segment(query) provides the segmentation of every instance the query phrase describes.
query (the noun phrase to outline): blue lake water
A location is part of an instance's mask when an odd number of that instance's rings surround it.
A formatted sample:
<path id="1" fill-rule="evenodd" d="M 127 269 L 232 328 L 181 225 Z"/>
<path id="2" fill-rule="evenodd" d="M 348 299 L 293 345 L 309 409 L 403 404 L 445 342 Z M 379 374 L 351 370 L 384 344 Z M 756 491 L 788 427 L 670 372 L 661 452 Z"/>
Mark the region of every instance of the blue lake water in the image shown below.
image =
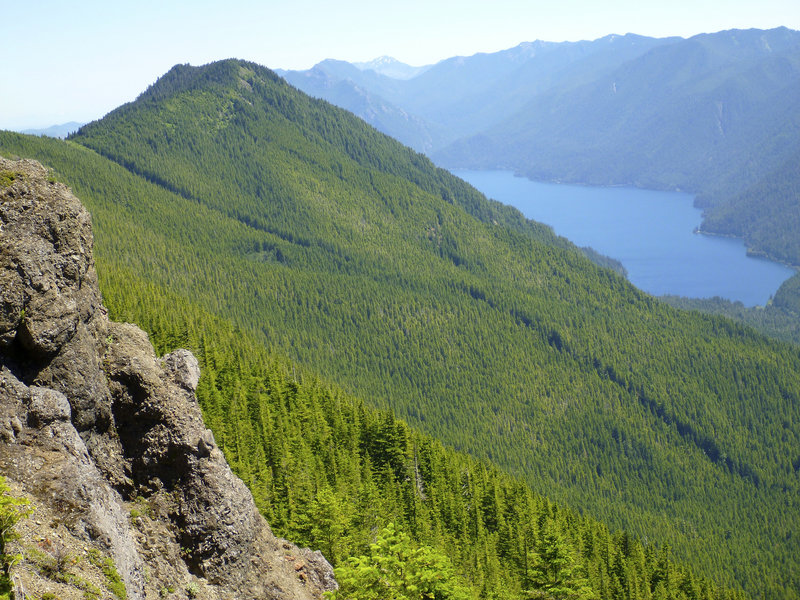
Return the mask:
<path id="1" fill-rule="evenodd" d="M 588 246 L 621 262 L 628 271 L 629 280 L 639 288 L 654 295 L 671 294 L 696 298 L 720 297 L 741 302 L 747 306 L 764 305 L 780 284 L 794 274 L 794 270 L 779 263 L 746 255 L 746 248 L 742 240 L 694 234 L 694 229 L 701 223 L 701 211 L 693 206 L 693 196 L 684 193 L 651 191 L 629 188 L 605 188 L 543 183 L 517 177 L 507 171 L 481 171 L 455 170 L 454 174 L 470 183 L 490 198 L 518 208 L 526 217 L 552 226 L 556 233 L 567 238 L 579 246 Z"/>

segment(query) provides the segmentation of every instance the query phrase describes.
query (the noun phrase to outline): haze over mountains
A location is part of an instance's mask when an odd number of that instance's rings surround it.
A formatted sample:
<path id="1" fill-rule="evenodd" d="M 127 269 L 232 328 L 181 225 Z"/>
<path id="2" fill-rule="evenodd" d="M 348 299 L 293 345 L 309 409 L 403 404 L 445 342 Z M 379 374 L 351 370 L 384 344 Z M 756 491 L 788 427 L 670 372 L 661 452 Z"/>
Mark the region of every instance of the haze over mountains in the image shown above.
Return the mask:
<path id="1" fill-rule="evenodd" d="M 791 263 L 800 263 L 796 242 L 797 196 L 785 191 L 798 189 L 795 165 L 800 143 L 800 33 L 782 28 L 770 30 L 732 30 L 685 39 L 611 35 L 594 41 L 557 43 L 531 42 L 501 52 L 448 59 L 405 81 L 336 61 L 324 61 L 309 71 L 284 73 L 287 80 L 304 91 L 340 105 L 448 167 L 508 169 L 535 179 L 603 185 L 628 185 L 658 189 L 679 189 L 695 193 L 708 214 L 702 228 L 717 233 L 742 236 L 754 250 Z M 779 182 L 783 193 L 766 182 Z"/>
<path id="2" fill-rule="evenodd" d="M 33 135 L 40 135 L 58 138 L 63 138 L 72 133 L 76 132 L 83 123 L 72 121 L 66 123 L 54 125 L 45 128 L 33 129 L 27 129 L 20 131 L 23 133 Z"/>
<path id="3" fill-rule="evenodd" d="M 337 397 L 264 365 L 265 347 L 376 406 L 388 408 L 431 436 L 518 475 L 534 490 L 640 538 L 669 544 L 706 577 L 771 597 L 797 598 L 800 446 L 800 355 L 796 347 L 771 341 L 729 321 L 672 310 L 595 264 L 551 231 L 484 197 L 463 182 L 344 111 L 307 97 L 258 64 L 229 60 L 200 67 L 176 66 L 133 102 L 84 127 L 67 141 L 1 133 L 0 152 L 39 158 L 74 188 L 92 210 L 105 299 L 119 316 L 142 323 L 166 348 L 189 343 L 209 372 L 203 403 L 220 443 L 283 528 L 321 544 L 325 536 L 310 523 L 314 510 L 297 507 L 301 496 L 320 506 L 365 507 L 365 512 L 338 517 L 350 548 L 360 549 L 369 531 L 370 481 L 395 481 L 394 496 L 380 500 L 425 542 L 437 544 L 480 573 L 507 572 L 517 590 L 476 577 L 475 586 L 512 597 L 529 577 L 526 532 L 510 527 L 515 506 L 514 485 L 498 486 L 477 468 L 454 469 L 447 486 L 432 477 L 406 431 L 387 415 L 384 427 L 362 408 L 340 409 Z M 711 588 L 669 575 L 666 566 L 646 570 L 646 596 L 713 598 Z M 592 573 L 600 598 L 634 597 L 634 558 Z M 598 538 L 578 536 L 584 555 L 603 554 Z M 440 485 L 449 490 L 440 500 L 425 491 Z M 338 446 L 363 462 L 339 461 Z M 653 548 L 642 564 L 661 564 Z M 517 49 L 520 57 L 539 48 Z M 292 435 L 273 436 L 271 427 Z"/>
<path id="4" fill-rule="evenodd" d="M 370 70 L 395 79 L 410 79 L 420 74 L 431 67 L 431 65 L 416 67 L 405 64 L 389 56 L 383 56 L 371 61 L 352 63 L 356 67 L 364 71 Z"/>

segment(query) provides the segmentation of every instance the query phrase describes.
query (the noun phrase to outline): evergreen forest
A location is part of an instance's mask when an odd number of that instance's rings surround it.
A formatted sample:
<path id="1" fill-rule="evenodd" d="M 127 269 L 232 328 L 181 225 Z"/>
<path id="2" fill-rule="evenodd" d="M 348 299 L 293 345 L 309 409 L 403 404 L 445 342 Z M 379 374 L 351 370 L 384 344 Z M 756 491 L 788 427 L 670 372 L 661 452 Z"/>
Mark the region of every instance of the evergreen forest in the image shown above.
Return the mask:
<path id="1" fill-rule="evenodd" d="M 735 302 L 717 297 L 705 299 L 698 299 L 663 295 L 660 299 L 675 307 L 687 310 L 696 310 L 709 314 L 722 315 L 747 324 L 769 336 L 800 345 L 800 274 L 796 274 L 784 282 L 764 307 L 746 307 L 740 302 Z"/>
<path id="2" fill-rule="evenodd" d="M 640 292 L 542 225 L 527 221 L 346 112 L 304 95 L 261 66 L 230 60 L 199 67 L 177 66 L 136 99 L 63 141 L 1 132 L 0 154 L 38 159 L 70 186 L 92 212 L 101 289 L 114 318 L 141 324 L 162 352 L 181 346 L 194 350 L 204 370 L 198 394 L 209 426 L 277 533 L 322 550 L 356 587 L 386 547 L 414 565 L 439 565 L 449 576 L 442 597 L 707 598 L 749 596 L 796 599 L 800 594 L 800 350 L 726 319 L 676 310 Z"/>

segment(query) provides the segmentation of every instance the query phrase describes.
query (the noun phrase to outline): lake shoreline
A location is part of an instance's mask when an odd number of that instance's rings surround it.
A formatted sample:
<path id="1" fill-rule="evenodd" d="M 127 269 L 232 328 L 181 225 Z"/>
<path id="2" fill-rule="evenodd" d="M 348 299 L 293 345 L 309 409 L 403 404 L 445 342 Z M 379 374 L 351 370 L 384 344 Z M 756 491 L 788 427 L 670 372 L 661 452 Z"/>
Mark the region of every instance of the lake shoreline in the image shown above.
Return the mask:
<path id="1" fill-rule="evenodd" d="M 639 289 L 655 296 L 674 295 L 692 298 L 720 297 L 749 306 L 763 306 L 785 280 L 798 272 L 796 267 L 756 253 L 749 249 L 741 238 L 702 232 L 702 210 L 694 205 L 695 196 L 689 193 L 617 185 L 601 186 L 558 183 L 553 181 L 536 181 L 512 171 L 458 169 L 453 172 L 489 197 L 520 210 L 525 217 L 551 226 L 557 235 L 565 237 L 579 247 L 589 246 L 601 254 L 618 259 L 628 272 L 628 280 Z"/>
<path id="2" fill-rule="evenodd" d="M 774 256 L 764 251 L 754 249 L 747 245 L 745 238 L 732 234 L 719 233 L 702 230 L 699 225 L 692 233 L 705 236 L 739 240 L 744 243 L 746 250 L 747 256 L 758 259 L 766 260 L 783 265 L 800 273 L 800 264 L 791 263 Z"/>

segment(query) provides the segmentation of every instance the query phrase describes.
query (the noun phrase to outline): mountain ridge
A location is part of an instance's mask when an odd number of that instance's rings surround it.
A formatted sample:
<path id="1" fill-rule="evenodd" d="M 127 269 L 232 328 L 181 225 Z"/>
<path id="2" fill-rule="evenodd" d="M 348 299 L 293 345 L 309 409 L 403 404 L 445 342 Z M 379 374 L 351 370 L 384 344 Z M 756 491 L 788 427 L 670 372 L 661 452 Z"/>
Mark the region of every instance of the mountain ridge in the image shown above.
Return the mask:
<path id="1" fill-rule="evenodd" d="M 770 341 L 730 322 L 672 311 L 558 242 L 547 230 L 484 198 L 422 157 L 325 103 L 309 99 L 252 63 L 231 61 L 208 69 L 208 86 L 199 85 L 205 69 L 200 68 L 180 86 L 159 85 L 157 102 L 147 98 L 113 112 L 61 145 L 2 134 L 3 151 L 39 153 L 74 185 L 81 184 L 108 229 L 101 254 L 127 272 L 134 266 L 152 282 L 238 324 L 244 330 L 380 406 L 393 406 L 400 415 L 454 446 L 494 460 L 535 487 L 637 535 L 664 538 L 708 572 L 757 587 L 750 558 L 770 556 L 770 593 L 779 596 L 792 588 L 793 541 L 775 532 L 793 526 L 793 440 L 797 438 L 796 349 Z M 81 182 L 94 151 L 119 162 L 94 171 L 136 173 L 149 179 L 146 195 L 138 200 Z M 114 287 L 120 305 L 142 306 Z M 119 217 L 117 211 L 131 211 L 133 223 Z M 167 189 L 182 191 L 181 196 L 165 196 Z M 768 513 L 774 526 L 760 521 Z"/>
<path id="2" fill-rule="evenodd" d="M 392 57 L 385 55 L 367 62 L 356 62 L 352 64 L 362 70 L 371 70 L 394 79 L 410 79 L 422 73 L 433 65 L 413 66 L 404 63 Z"/>
<path id="3" fill-rule="evenodd" d="M 63 138 L 78 130 L 83 123 L 72 121 L 66 123 L 53 125 L 48 127 L 27 129 L 21 130 L 20 133 L 35 135 L 40 135 L 59 138 Z"/>

